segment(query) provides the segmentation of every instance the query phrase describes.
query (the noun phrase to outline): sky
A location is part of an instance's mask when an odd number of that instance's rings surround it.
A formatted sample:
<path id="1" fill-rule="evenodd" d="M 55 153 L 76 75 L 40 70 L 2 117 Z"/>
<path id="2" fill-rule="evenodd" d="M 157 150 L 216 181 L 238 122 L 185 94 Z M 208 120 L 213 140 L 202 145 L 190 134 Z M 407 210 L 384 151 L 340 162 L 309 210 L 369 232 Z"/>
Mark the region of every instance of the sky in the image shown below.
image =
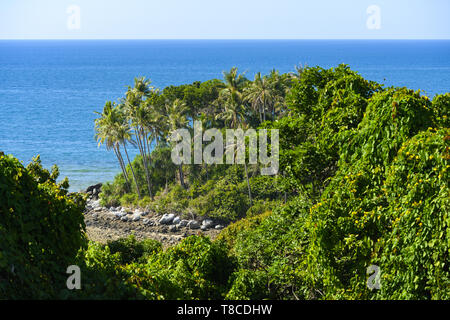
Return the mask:
<path id="1" fill-rule="evenodd" d="M 0 39 L 450 39 L 450 0 L 243 0 L 52 0 L 0 0 Z"/>

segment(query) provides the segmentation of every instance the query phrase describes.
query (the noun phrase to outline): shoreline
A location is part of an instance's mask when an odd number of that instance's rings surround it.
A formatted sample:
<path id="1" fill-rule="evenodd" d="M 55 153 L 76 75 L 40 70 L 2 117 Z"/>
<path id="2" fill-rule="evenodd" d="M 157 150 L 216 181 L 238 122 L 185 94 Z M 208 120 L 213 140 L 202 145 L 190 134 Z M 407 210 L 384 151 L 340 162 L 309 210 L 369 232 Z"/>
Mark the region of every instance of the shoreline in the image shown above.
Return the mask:
<path id="1" fill-rule="evenodd" d="M 148 239 L 153 239 L 161 242 L 164 248 L 175 245 L 183 239 L 192 235 L 205 235 L 214 240 L 223 228 L 223 226 L 215 224 L 210 219 L 198 220 L 191 220 L 185 226 L 182 222 L 188 220 L 181 220 L 177 215 L 173 214 L 172 220 L 166 218 L 170 215 L 163 215 L 141 209 L 136 209 L 120 207 L 116 208 L 109 208 L 100 206 L 99 200 L 95 200 L 91 198 L 86 202 L 86 209 L 84 213 L 84 218 L 86 226 L 86 233 L 89 240 L 105 244 L 109 241 L 115 240 L 133 235 L 139 240 Z M 172 222 L 181 222 L 177 224 Z"/>

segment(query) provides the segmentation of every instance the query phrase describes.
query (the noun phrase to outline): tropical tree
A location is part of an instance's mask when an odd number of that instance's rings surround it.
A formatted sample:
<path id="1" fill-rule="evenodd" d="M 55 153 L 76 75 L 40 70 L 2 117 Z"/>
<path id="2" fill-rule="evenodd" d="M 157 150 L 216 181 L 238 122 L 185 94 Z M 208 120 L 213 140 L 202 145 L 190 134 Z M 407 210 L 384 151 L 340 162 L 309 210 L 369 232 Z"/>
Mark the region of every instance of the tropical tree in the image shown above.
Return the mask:
<path id="1" fill-rule="evenodd" d="M 244 130 L 248 129 L 248 124 L 246 123 L 244 113 L 243 114 L 244 107 L 242 104 L 238 104 L 235 100 L 231 99 L 224 104 L 224 112 L 216 117 L 221 119 L 233 129 L 244 129 Z M 250 204 L 252 204 L 252 195 L 249 180 L 247 166 L 245 156 L 244 158 L 244 166 L 247 183 L 249 195 Z M 226 146 L 234 151 L 233 156 L 234 158 L 238 151 L 241 146 L 234 143 Z"/>
<path id="2" fill-rule="evenodd" d="M 135 79 L 135 83 L 133 88 L 129 87 L 124 102 L 124 106 L 129 120 L 134 131 L 134 134 L 136 138 L 136 144 L 143 159 L 144 170 L 146 179 L 149 196 L 153 199 L 152 186 L 150 179 L 149 166 L 151 141 L 149 138 L 149 133 L 153 131 L 151 115 L 151 104 L 147 102 L 146 98 L 150 97 L 154 89 L 150 85 L 151 82 L 143 77 Z"/>
<path id="3" fill-rule="evenodd" d="M 162 125 L 167 129 L 166 133 L 168 137 L 171 133 L 178 129 L 184 128 L 188 127 L 189 121 L 186 115 L 188 108 L 184 102 L 179 99 L 175 99 L 173 102 L 169 102 L 165 103 L 164 116 L 162 120 L 164 124 Z M 186 187 L 184 180 L 183 168 L 181 162 L 178 167 L 180 183 L 183 188 L 187 188 Z"/>
<path id="4" fill-rule="evenodd" d="M 113 149 L 118 160 L 123 173 L 124 178 L 126 182 L 127 188 L 129 191 L 129 180 L 124 161 L 119 147 L 123 146 L 135 182 L 138 195 L 140 198 L 140 192 L 134 171 L 130 161 L 126 147 L 127 142 L 132 140 L 127 121 L 125 115 L 121 112 L 121 108 L 117 104 L 107 101 L 103 109 L 102 113 L 96 112 L 100 117 L 95 120 L 96 139 L 97 139 L 99 146 L 105 143 L 107 150 Z"/>

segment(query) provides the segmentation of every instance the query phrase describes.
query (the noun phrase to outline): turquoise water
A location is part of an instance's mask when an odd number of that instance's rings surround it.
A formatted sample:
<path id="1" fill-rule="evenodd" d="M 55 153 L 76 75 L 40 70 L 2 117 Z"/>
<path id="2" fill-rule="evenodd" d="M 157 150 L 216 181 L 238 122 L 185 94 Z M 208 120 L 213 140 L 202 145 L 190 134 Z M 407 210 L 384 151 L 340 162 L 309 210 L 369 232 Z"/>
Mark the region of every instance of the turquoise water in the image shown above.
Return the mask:
<path id="1" fill-rule="evenodd" d="M 71 190 L 75 191 L 100 181 L 111 180 L 120 169 L 113 154 L 97 146 L 94 136 L 94 110 L 100 111 L 106 100 L 114 100 L 121 97 L 137 75 L 151 78 L 155 86 L 162 87 L 222 77 L 222 72 L 236 66 L 250 78 L 258 71 L 266 73 L 275 68 L 282 72 L 294 71 L 294 66 L 300 64 L 314 66 L 330 67 L 345 63 L 368 79 L 387 84 L 425 90 L 429 96 L 450 91 L 450 41 L 412 41 L 282 40 L 278 41 L 264 40 L 210 40 L 204 41 L 182 40 L 92 41 L 0 41 L 0 150 L 14 155 L 26 164 L 37 154 L 41 154 L 44 166 L 50 168 L 52 164 L 58 164 L 62 176 L 68 176 L 71 184 Z"/>

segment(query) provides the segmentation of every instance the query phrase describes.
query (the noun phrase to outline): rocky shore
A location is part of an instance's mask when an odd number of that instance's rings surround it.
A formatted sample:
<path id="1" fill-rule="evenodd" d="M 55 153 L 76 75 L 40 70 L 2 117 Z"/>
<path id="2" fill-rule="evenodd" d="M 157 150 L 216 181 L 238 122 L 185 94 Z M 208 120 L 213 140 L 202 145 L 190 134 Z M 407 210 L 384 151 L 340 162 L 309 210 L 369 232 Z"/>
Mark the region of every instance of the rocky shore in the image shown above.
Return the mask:
<path id="1" fill-rule="evenodd" d="M 136 209 L 121 207 L 102 207 L 98 198 L 101 186 L 96 188 L 91 188 L 89 192 L 89 197 L 84 214 L 88 238 L 91 240 L 105 243 L 110 240 L 114 240 L 134 234 L 137 239 L 142 239 L 151 238 L 159 241 L 166 247 L 174 245 L 184 238 L 191 235 L 200 234 L 208 235 L 213 239 L 218 235 L 220 231 L 224 226 L 215 222 L 211 219 L 193 220 L 186 220 L 175 214 L 166 214 L 162 215 L 142 209 Z"/>

